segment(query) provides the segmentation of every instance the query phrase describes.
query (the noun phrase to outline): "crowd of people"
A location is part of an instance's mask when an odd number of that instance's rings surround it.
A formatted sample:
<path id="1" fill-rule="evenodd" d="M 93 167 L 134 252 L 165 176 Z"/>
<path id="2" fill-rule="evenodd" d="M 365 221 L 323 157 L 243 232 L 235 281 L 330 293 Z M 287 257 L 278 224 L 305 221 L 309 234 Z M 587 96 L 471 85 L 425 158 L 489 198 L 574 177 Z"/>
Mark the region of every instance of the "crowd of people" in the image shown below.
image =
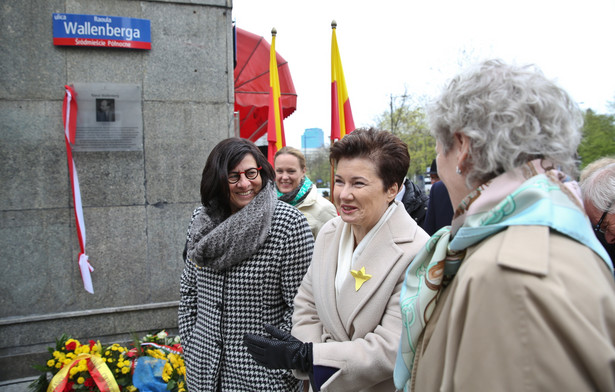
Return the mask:
<path id="1" fill-rule="evenodd" d="M 179 328 L 185 355 L 187 387 L 192 391 L 429 391 L 536 390 L 615 391 L 615 280 L 612 261 L 615 238 L 615 157 L 606 157 L 587 166 L 578 176 L 577 148 L 581 139 L 582 113 L 568 94 L 533 66 L 515 66 L 489 59 L 454 77 L 428 109 L 429 126 L 437 144 L 429 195 L 406 177 L 411 157 L 403 140 L 384 130 L 358 128 L 330 146 L 329 158 L 335 173 L 331 202 L 319 195 L 307 175 L 305 158 L 297 148 L 285 147 L 276 152 L 273 167 L 251 141 L 235 138 L 225 139 L 211 150 L 201 178 L 201 205 L 194 211 L 188 228 L 180 287 Z"/>

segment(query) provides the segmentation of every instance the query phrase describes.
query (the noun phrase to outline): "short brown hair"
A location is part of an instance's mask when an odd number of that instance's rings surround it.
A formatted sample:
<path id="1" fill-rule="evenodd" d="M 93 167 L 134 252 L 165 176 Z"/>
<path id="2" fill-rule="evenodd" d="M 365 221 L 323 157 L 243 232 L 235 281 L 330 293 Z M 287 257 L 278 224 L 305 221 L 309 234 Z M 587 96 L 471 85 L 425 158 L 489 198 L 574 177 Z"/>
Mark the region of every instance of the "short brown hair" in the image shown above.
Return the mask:
<path id="1" fill-rule="evenodd" d="M 340 159 L 366 158 L 374 162 L 377 169 L 377 173 L 383 182 L 385 192 L 395 183 L 401 188 L 408 170 L 410 162 L 410 158 L 407 145 L 398 137 L 388 131 L 371 128 L 359 128 L 348 134 L 342 139 L 331 146 L 329 159 L 332 166 L 336 167 Z"/>

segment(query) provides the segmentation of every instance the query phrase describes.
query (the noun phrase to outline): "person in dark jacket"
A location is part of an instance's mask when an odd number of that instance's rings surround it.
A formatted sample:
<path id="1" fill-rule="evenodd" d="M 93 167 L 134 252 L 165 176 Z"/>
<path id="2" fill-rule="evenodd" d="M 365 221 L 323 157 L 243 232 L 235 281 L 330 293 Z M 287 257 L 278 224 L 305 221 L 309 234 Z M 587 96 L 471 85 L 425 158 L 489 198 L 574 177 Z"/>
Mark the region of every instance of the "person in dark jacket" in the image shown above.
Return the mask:
<path id="1" fill-rule="evenodd" d="M 193 212 L 188 231 L 184 255 L 185 266 L 181 279 L 178 323 L 181 340 L 185 355 L 187 387 L 192 392 L 244 391 L 276 391 L 281 392 L 300 391 L 302 385 L 289 370 L 264 368 L 255 363 L 241 344 L 245 333 L 264 334 L 263 323 L 270 324 L 281 330 L 290 332 L 292 326 L 293 300 L 310 263 L 313 250 L 313 237 L 306 218 L 298 209 L 278 199 L 274 188 L 275 172 L 257 146 L 245 139 L 231 138 L 222 141 L 211 151 L 202 174 L 201 187 L 201 205 Z"/>
<path id="2" fill-rule="evenodd" d="M 415 184 L 409 179 L 405 178 L 404 182 L 400 191 L 396 197 L 397 200 L 402 202 L 406 210 L 413 220 L 415 220 L 418 225 L 422 227 L 428 206 L 429 198 L 421 188 Z"/>
<path id="3" fill-rule="evenodd" d="M 427 210 L 422 228 L 431 236 L 441 228 L 445 226 L 451 225 L 453 214 L 453 209 L 447 189 L 445 185 L 442 181 L 437 181 L 436 183 L 432 184 L 430 192 Z"/>

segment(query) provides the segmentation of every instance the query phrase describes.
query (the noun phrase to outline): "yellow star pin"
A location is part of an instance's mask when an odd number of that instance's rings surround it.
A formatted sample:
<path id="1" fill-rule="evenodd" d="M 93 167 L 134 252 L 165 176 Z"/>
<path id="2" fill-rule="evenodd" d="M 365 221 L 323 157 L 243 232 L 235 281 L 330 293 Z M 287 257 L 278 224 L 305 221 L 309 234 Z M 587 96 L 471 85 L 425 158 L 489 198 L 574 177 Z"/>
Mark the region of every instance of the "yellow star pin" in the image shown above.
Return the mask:
<path id="1" fill-rule="evenodd" d="M 351 274 L 355 279 L 355 291 L 358 291 L 361 287 L 367 280 L 371 279 L 372 275 L 368 274 L 366 274 L 365 269 L 365 267 L 362 267 L 359 271 L 353 270 L 351 270 Z"/>

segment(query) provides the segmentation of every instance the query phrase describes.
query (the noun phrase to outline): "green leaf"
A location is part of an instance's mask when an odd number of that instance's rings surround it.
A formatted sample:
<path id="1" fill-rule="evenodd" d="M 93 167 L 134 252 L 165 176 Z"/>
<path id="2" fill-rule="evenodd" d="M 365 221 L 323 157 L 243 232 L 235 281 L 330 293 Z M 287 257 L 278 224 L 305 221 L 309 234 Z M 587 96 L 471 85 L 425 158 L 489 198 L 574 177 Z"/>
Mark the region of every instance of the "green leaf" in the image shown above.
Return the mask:
<path id="1" fill-rule="evenodd" d="M 50 371 L 50 372 L 54 369 L 50 369 L 48 366 L 44 365 L 41 365 L 36 364 L 32 365 L 33 368 L 41 372 L 46 372 Z"/>
<path id="2" fill-rule="evenodd" d="M 46 392 L 49 383 L 48 383 L 47 379 L 46 374 L 43 374 L 29 385 L 28 387 L 31 392 Z"/>

